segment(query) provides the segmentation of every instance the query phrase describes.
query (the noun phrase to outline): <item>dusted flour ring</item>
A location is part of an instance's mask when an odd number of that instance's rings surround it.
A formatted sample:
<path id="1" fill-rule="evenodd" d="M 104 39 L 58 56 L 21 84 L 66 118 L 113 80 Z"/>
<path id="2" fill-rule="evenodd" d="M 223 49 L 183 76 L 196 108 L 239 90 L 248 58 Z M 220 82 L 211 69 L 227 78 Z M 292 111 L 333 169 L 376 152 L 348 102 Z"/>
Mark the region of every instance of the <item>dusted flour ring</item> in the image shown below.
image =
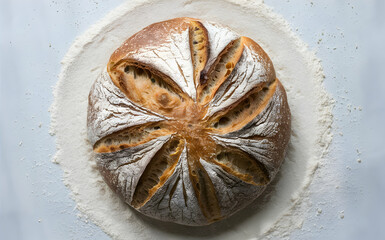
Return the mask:
<path id="1" fill-rule="evenodd" d="M 290 136 L 290 112 L 284 88 L 276 77 L 272 62 L 260 46 L 249 38 L 240 36 L 229 29 L 213 23 L 189 18 L 177 18 L 148 26 L 131 37 L 112 54 L 106 69 L 95 82 L 90 92 L 87 123 L 89 139 L 93 147 L 98 167 L 106 182 L 124 201 L 145 215 L 162 220 L 187 225 L 206 225 L 229 216 L 246 206 L 261 194 L 277 173 L 282 163 Z"/>

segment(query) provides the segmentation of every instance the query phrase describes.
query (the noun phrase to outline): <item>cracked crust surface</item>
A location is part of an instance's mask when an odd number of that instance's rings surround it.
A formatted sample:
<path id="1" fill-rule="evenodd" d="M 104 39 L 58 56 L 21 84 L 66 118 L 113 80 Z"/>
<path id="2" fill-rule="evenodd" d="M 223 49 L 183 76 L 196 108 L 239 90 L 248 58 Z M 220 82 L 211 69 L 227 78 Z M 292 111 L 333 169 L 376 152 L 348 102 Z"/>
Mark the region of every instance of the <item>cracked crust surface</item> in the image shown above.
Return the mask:
<path id="1" fill-rule="evenodd" d="M 290 112 L 284 88 L 276 77 L 272 62 L 260 46 L 252 40 L 217 24 L 190 18 L 178 18 L 149 25 L 125 41 L 112 55 L 106 69 L 95 82 L 90 92 L 87 124 L 89 139 L 94 149 L 97 165 L 107 184 L 127 203 L 147 216 L 186 225 L 206 225 L 230 216 L 250 203 L 261 194 L 277 173 L 283 161 L 290 135 Z"/>

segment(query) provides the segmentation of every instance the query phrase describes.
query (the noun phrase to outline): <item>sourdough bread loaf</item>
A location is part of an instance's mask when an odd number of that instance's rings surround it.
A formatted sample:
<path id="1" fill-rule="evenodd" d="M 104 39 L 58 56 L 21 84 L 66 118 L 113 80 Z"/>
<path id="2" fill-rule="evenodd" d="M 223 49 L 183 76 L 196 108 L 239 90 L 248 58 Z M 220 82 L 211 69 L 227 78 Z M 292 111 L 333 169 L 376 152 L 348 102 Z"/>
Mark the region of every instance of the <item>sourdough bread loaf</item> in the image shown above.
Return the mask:
<path id="1" fill-rule="evenodd" d="M 106 183 L 127 203 L 140 212 L 153 218 L 188 225 L 206 225 L 227 217 L 248 205 L 261 194 L 277 173 L 283 161 L 290 136 L 290 112 L 284 88 L 276 76 L 272 62 L 260 46 L 252 40 L 215 23 L 189 18 L 178 18 L 150 25 L 129 38 L 112 54 L 106 68 L 95 82 L 90 92 L 87 123 L 89 140 L 93 147 L 97 165 Z"/>

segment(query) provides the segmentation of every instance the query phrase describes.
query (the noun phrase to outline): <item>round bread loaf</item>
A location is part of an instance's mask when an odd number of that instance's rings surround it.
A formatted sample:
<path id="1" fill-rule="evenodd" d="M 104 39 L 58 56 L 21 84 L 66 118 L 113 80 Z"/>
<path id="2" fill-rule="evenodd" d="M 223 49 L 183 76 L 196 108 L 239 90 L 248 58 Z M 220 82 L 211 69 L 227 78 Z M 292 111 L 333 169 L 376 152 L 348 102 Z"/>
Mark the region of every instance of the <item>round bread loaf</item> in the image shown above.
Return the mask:
<path id="1" fill-rule="evenodd" d="M 261 194 L 277 173 L 283 161 L 290 136 L 290 112 L 284 87 L 276 77 L 272 62 L 260 46 L 252 40 L 215 23 L 189 18 L 178 18 L 150 25 L 129 38 L 112 55 L 105 70 L 95 82 L 89 94 L 88 123 L 88 135 L 98 167 L 106 183 L 127 203 L 140 212 L 153 218 L 188 225 L 206 225 L 227 217 L 249 204 Z"/>

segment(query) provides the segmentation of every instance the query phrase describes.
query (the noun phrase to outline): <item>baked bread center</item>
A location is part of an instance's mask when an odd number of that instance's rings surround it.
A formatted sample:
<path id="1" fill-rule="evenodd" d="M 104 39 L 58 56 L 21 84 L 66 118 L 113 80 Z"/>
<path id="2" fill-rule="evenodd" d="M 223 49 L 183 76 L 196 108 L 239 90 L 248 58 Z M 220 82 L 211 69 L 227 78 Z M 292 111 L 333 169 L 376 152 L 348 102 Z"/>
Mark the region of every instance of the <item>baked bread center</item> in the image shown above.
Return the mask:
<path id="1" fill-rule="evenodd" d="M 197 162 L 201 159 L 205 159 L 210 160 L 215 156 L 216 152 L 216 144 L 210 135 L 213 131 L 208 125 L 206 121 L 198 118 L 194 118 L 190 119 L 171 122 L 171 127 L 175 131 L 175 135 L 179 137 L 185 141 L 187 146 L 187 150 L 189 154 L 188 162 Z"/>

